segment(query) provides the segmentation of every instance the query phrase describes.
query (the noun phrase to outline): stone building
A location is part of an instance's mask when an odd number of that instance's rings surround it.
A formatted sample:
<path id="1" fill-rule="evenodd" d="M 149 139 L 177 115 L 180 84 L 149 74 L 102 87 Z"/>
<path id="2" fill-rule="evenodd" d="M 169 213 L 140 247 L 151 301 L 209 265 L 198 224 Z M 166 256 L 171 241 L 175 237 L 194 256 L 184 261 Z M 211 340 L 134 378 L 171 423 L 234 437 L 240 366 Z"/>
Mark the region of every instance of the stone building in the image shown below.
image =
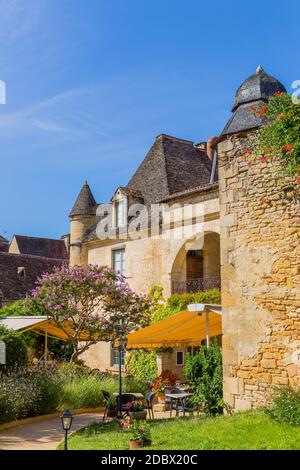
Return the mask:
<path id="1" fill-rule="evenodd" d="M 235 410 L 246 409 L 265 403 L 272 385 L 299 382 L 300 368 L 299 251 L 299 200 L 295 195 L 295 185 L 270 180 L 270 163 L 258 163 L 249 168 L 243 157 L 245 143 L 262 123 L 255 115 L 249 112 L 249 106 L 266 100 L 277 91 L 286 91 L 282 84 L 259 67 L 238 89 L 232 115 L 220 137 L 199 144 L 166 135 L 159 135 L 149 152 L 126 187 L 117 188 L 108 204 L 97 204 L 88 184 L 84 185 L 71 212 L 70 264 L 106 264 L 121 272 L 133 289 L 139 292 L 146 292 L 155 284 L 162 285 L 166 296 L 174 292 L 198 291 L 220 286 L 220 272 L 221 280 L 223 322 L 224 398 Z M 83 357 L 87 364 L 104 370 L 114 366 L 115 355 L 108 344 L 99 343 L 91 348 Z M 218 156 L 218 170 L 214 167 Z M 140 208 L 131 212 L 132 206 Z"/>
<path id="2" fill-rule="evenodd" d="M 4 244 L 6 249 L 0 250 L 0 308 L 22 299 L 35 288 L 37 279 L 44 273 L 53 271 L 54 267 L 67 263 L 69 258 L 68 251 L 68 236 L 64 236 L 61 240 L 14 235 L 10 244 L 7 240 Z"/>
<path id="3" fill-rule="evenodd" d="M 273 386 L 293 384 L 300 384 L 300 248 L 299 240 L 300 230 L 299 207 L 300 195 L 297 191 L 295 181 L 269 177 L 277 164 L 273 162 L 258 161 L 249 167 L 244 157 L 244 150 L 255 129 L 262 123 L 248 111 L 249 103 L 256 104 L 278 91 L 286 91 L 282 85 L 259 68 L 254 75 L 245 81 L 237 93 L 232 117 L 222 133 L 218 147 L 220 188 L 221 260 L 223 326 L 224 398 L 235 410 L 244 410 L 259 405 L 265 405 Z"/>
<path id="4" fill-rule="evenodd" d="M 9 248 L 9 241 L 5 238 L 1 236 L 0 237 L 0 252 L 8 252 Z"/>

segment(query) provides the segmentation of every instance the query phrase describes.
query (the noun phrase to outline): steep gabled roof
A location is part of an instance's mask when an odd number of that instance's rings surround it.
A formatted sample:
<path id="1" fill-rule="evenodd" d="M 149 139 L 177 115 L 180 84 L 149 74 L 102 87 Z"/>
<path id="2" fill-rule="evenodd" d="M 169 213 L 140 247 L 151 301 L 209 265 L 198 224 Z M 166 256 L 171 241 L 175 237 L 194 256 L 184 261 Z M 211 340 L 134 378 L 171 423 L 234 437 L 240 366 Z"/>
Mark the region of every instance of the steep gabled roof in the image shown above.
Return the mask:
<path id="1" fill-rule="evenodd" d="M 83 186 L 70 213 L 70 217 L 80 215 L 93 215 L 95 214 L 96 206 L 96 202 L 93 195 L 87 182 L 83 185 Z"/>
<path id="2" fill-rule="evenodd" d="M 20 254 L 29 255 L 39 256 L 47 258 L 58 259 L 68 259 L 68 255 L 65 243 L 63 240 L 33 237 L 16 235 L 12 238 L 16 241 Z"/>
<path id="3" fill-rule="evenodd" d="M 143 196 L 146 205 L 152 204 L 168 197 L 175 193 L 208 184 L 210 179 L 211 169 L 211 163 L 204 150 L 199 149 L 194 146 L 193 142 L 162 134 L 156 138 L 155 142 L 127 186 L 130 189 L 138 190 Z"/>
<path id="4" fill-rule="evenodd" d="M 51 259 L 38 256 L 14 254 L 8 253 L 0 253 L 0 290 L 3 296 L 3 299 L 7 301 L 14 301 L 24 298 L 35 286 L 37 279 L 44 273 L 48 273 L 53 271 L 54 267 L 61 265 L 67 261 Z M 18 268 L 25 268 L 24 276 L 18 274 Z"/>

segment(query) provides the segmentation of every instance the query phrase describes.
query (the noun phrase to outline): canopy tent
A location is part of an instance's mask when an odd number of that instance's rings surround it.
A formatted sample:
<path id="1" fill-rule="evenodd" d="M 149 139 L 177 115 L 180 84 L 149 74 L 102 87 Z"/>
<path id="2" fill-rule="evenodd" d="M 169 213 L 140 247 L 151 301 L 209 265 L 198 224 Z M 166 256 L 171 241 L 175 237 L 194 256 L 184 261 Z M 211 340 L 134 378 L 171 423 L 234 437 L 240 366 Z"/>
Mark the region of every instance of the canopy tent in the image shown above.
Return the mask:
<path id="1" fill-rule="evenodd" d="M 46 316 L 19 316 L 14 317 L 8 317 L 0 318 L 0 326 L 2 325 L 10 329 L 22 332 L 29 331 L 33 331 L 56 338 L 63 340 L 67 340 L 69 338 L 65 332 L 66 331 L 70 334 L 72 334 L 72 328 L 69 322 L 65 322 L 64 326 L 64 330 L 59 327 L 54 321 Z M 82 332 L 79 339 L 82 341 L 87 341 L 89 338 L 88 334 Z"/>
<path id="2" fill-rule="evenodd" d="M 48 356 L 48 337 L 56 338 L 65 341 L 69 338 L 65 332 L 66 331 L 71 335 L 73 330 L 69 322 L 65 322 L 64 326 L 64 330 L 59 327 L 55 322 L 46 316 L 23 316 L 17 317 L 8 317 L 0 318 L 0 326 L 2 325 L 10 329 L 17 331 L 23 332 L 32 331 L 36 332 L 45 336 L 45 345 L 44 360 L 47 364 Z M 86 341 L 89 339 L 89 335 L 83 332 L 79 336 L 80 341 Z"/>
<path id="3" fill-rule="evenodd" d="M 127 336 L 127 349 L 147 349 L 158 348 L 199 346 L 206 337 L 207 332 L 206 315 L 201 315 L 196 311 L 183 311 L 167 319 L 134 332 Z M 210 337 L 218 336 L 222 334 L 222 329 L 221 306 L 217 305 L 211 306 L 206 305 L 202 313 L 209 312 L 209 321 Z"/>

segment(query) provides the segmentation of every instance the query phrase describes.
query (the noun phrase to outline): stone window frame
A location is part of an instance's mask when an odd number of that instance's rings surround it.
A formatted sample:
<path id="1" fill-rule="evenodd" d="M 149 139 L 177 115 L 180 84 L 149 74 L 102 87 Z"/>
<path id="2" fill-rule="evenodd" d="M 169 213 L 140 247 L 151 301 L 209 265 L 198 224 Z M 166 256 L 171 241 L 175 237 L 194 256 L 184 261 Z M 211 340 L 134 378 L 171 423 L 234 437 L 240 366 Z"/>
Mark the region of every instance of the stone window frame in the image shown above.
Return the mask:
<path id="1" fill-rule="evenodd" d="M 185 362 L 185 354 L 184 350 L 176 350 L 176 366 L 184 366 Z M 182 355 L 182 363 L 178 363 L 178 353 L 181 353 Z"/>

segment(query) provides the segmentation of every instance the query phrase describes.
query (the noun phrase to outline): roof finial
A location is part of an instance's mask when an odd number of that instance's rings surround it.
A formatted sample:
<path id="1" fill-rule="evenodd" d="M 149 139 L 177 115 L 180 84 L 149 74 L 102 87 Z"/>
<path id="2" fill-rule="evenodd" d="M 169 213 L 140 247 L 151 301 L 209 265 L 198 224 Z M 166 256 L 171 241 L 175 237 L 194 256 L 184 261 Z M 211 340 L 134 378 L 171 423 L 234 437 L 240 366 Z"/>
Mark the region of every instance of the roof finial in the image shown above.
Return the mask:
<path id="1" fill-rule="evenodd" d="M 265 72 L 262 66 L 261 65 L 257 65 L 259 66 L 256 68 L 256 74 L 259 74 L 261 72 L 265 73 Z"/>

